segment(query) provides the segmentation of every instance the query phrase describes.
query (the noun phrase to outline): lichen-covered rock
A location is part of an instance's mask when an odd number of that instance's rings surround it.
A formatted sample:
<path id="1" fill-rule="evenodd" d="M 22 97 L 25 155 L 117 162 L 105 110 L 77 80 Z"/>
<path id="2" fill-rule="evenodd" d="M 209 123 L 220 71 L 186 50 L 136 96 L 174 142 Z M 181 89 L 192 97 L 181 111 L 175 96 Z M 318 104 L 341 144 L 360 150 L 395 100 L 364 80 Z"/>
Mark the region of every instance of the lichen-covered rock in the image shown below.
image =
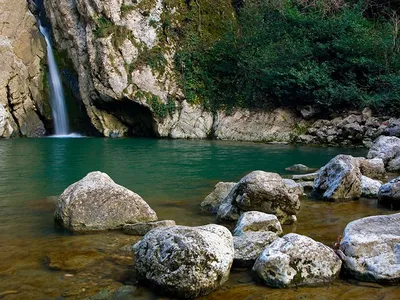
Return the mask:
<path id="1" fill-rule="evenodd" d="M 366 159 L 362 157 L 358 157 L 356 158 L 358 161 L 361 174 L 367 177 L 374 179 L 383 179 L 387 177 L 384 163 L 382 159 L 380 158 Z"/>
<path id="2" fill-rule="evenodd" d="M 285 179 L 284 177 L 283 181 L 284 183 L 288 188 L 291 193 L 293 193 L 299 195 L 299 196 L 304 194 L 304 190 L 303 186 L 291 179 Z"/>
<path id="3" fill-rule="evenodd" d="M 124 224 L 133 223 L 157 221 L 157 215 L 143 199 L 137 194 L 120 185 L 116 184 L 107 174 L 99 172 L 92 172 L 79 181 L 71 185 L 62 193 L 58 199 L 54 219 L 65 228 L 74 231 L 84 231 L 103 230 L 118 229 L 122 228 Z"/>
<path id="4" fill-rule="evenodd" d="M 182 298 L 193 298 L 210 293 L 224 283 L 228 278 L 234 256 L 233 239 L 231 233 L 225 227 L 217 225 L 208 225 L 197 227 L 175 226 L 155 229 L 146 234 L 141 241 L 134 245 L 135 269 L 139 280 L 155 288 L 161 293 Z"/>
<path id="5" fill-rule="evenodd" d="M 44 73 L 42 62 L 45 56 L 45 51 L 43 41 L 36 24 L 36 19 L 29 10 L 27 1 L 23 0 L 4 0 L 0 2 L 0 18 L 1 22 L 0 31 L 0 60 L 1 64 L 0 79 L 0 137 L 7 137 L 22 136 L 35 137 L 44 135 L 46 131 L 42 120 L 50 121 L 51 117 L 51 112 L 47 98 L 45 100 L 43 79 Z"/>
<path id="6" fill-rule="evenodd" d="M 144 235 L 151 230 L 156 228 L 163 227 L 175 226 L 176 224 L 174 220 L 160 220 L 162 221 L 158 221 L 143 223 L 129 224 L 125 224 L 123 227 L 123 232 L 126 234 L 131 235 L 142 236 Z"/>
<path id="7" fill-rule="evenodd" d="M 273 232 L 269 231 L 247 231 L 238 236 L 233 236 L 235 254 L 234 252 L 234 262 L 236 266 L 244 266 L 242 267 L 252 266 L 258 257 L 265 248 L 267 246 L 279 238 L 277 234 Z"/>
<path id="8" fill-rule="evenodd" d="M 361 181 L 361 174 L 358 161 L 354 157 L 347 155 L 338 155 L 332 159 L 329 163 L 319 170 L 318 175 L 314 182 L 313 195 L 329 201 L 358 199 L 361 195 L 362 188 Z"/>
<path id="9" fill-rule="evenodd" d="M 384 204 L 391 204 L 396 206 L 400 206 L 400 177 L 398 177 L 381 186 L 378 193 L 378 202 Z"/>
<path id="10" fill-rule="evenodd" d="M 382 184 L 380 181 L 372 179 L 368 177 L 364 176 L 362 176 L 362 181 L 361 179 L 362 185 L 362 192 L 361 196 L 363 197 L 372 198 L 377 198 L 378 196 L 378 192 Z"/>
<path id="11" fill-rule="evenodd" d="M 213 214 L 217 213 L 219 207 L 224 198 L 226 197 L 235 185 L 237 183 L 231 182 L 220 182 L 215 185 L 215 186 L 212 192 L 202 201 L 200 205 L 202 210 L 208 212 L 213 213 Z"/>
<path id="12" fill-rule="evenodd" d="M 291 215 L 296 215 L 300 208 L 300 203 L 298 195 L 290 192 L 288 188 L 284 183 L 282 179 L 278 174 L 261 171 L 254 171 L 242 178 L 235 186 L 224 200 L 219 208 L 217 215 L 218 219 L 222 221 L 233 221 L 238 219 L 241 212 L 248 211 L 259 211 L 276 215 L 283 225 Z"/>
<path id="13" fill-rule="evenodd" d="M 374 143 L 370 149 L 367 156 L 369 158 L 381 158 L 383 161 L 388 171 L 396 172 L 394 171 L 400 171 L 400 165 L 392 162 L 397 160 L 400 156 L 400 138 L 392 136 L 391 137 L 387 136 L 380 136 Z"/>
<path id="14" fill-rule="evenodd" d="M 400 255 L 400 214 L 394 214 L 385 216 L 375 216 L 363 218 L 349 223 L 344 230 L 343 238 L 340 244 L 340 251 L 338 252 L 343 261 L 344 270 L 349 274 L 362 281 L 391 282 L 400 282 L 400 263 L 399 259 Z"/>
<path id="15" fill-rule="evenodd" d="M 329 282 L 336 278 L 339 274 L 342 262 L 332 249 L 305 236 L 291 233 L 275 241 L 265 248 L 254 264 L 253 270 L 259 279 L 268 286 L 280 288 L 284 287 L 303 286 L 305 285 L 310 286 L 317 285 Z"/>
<path id="16" fill-rule="evenodd" d="M 257 211 L 249 211 L 243 213 L 240 217 L 238 221 L 234 230 L 234 235 L 239 236 L 245 233 L 250 231 L 254 232 L 259 231 L 266 231 L 273 232 L 279 234 L 283 233 L 281 225 L 279 221 L 275 215 L 265 213 Z"/>

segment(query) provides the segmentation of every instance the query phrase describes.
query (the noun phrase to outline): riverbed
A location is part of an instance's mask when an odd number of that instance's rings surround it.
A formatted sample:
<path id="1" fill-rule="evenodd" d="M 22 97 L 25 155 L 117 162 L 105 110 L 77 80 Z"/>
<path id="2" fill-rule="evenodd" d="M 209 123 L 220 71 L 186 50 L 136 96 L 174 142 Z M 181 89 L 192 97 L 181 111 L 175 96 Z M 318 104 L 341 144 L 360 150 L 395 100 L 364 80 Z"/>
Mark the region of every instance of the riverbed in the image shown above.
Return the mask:
<path id="1" fill-rule="evenodd" d="M 89 172 L 98 170 L 108 173 L 114 181 L 140 194 L 157 213 L 160 219 L 172 219 L 181 225 L 196 226 L 215 222 L 214 217 L 200 213 L 199 204 L 218 181 L 236 181 L 254 169 L 288 174 L 284 169 L 292 164 L 301 163 L 318 169 L 339 153 L 363 157 L 366 153 L 365 149 L 322 148 L 215 141 L 136 139 L 67 138 L 43 138 L 0 140 L 0 299 L 130 299 L 161 299 L 154 291 L 138 286 L 134 276 L 132 258 L 128 247 L 139 239 L 116 232 L 73 235 L 54 225 L 53 218 L 56 197 L 69 185 L 85 176 Z M 400 299 L 400 288 L 395 286 L 389 287 L 341 279 L 323 287 L 290 289 L 271 289 L 255 283 L 246 269 L 232 269 L 229 281 L 219 290 L 205 297 L 207 299 Z M 283 231 L 304 234 L 332 247 L 348 222 L 366 216 L 394 212 L 377 206 L 376 200 L 363 199 L 346 203 L 327 203 L 310 200 L 304 197 L 301 201 L 301 208 L 296 226 L 286 226 Z"/>

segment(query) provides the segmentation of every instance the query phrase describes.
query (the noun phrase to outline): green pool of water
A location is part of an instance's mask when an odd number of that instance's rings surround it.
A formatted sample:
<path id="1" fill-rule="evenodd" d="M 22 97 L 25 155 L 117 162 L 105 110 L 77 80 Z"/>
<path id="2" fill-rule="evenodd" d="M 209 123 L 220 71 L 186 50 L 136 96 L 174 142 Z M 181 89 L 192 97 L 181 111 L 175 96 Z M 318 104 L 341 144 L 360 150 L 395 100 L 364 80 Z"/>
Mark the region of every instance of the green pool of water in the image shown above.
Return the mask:
<path id="1" fill-rule="evenodd" d="M 107 290 L 126 285 L 136 285 L 130 255 L 123 246 L 134 243 L 137 239 L 118 232 L 112 232 L 84 235 L 72 235 L 53 225 L 54 197 L 59 195 L 67 186 L 83 177 L 89 172 L 98 170 L 108 173 L 114 181 L 140 194 L 158 214 L 161 219 L 174 219 L 180 225 L 200 225 L 214 222 L 214 217 L 200 214 L 198 206 L 218 181 L 236 181 L 252 170 L 263 170 L 285 174 L 285 168 L 298 162 L 318 169 L 338 153 L 362 156 L 367 152 L 363 149 L 320 148 L 213 141 L 78 138 L 66 139 L 44 138 L 39 139 L 24 139 L 0 140 L 0 298 L 13 299 L 86 299 L 97 293 L 108 295 Z M 363 200 L 347 203 L 324 203 L 303 199 L 297 227 L 286 227 L 285 232 L 294 231 L 308 235 L 327 244 L 333 243 L 349 221 L 365 216 L 391 212 L 376 206 L 375 200 Z M 246 270 L 233 270 L 231 277 L 225 288 L 210 295 L 206 299 L 264 299 L 265 294 L 271 294 L 272 299 L 282 298 L 285 292 L 260 286 L 254 283 Z M 104 259 L 80 270 L 64 268 L 49 268 L 48 256 L 57 253 L 64 257 L 77 257 L 94 252 L 104 255 Z M 335 297 L 345 292 L 368 296 L 370 292 L 361 293 L 367 288 L 339 281 L 330 286 L 311 289 L 300 289 L 306 296 L 326 298 L 330 287 Z M 134 299 L 157 299 L 155 295 L 145 288 L 137 287 Z M 376 297 L 399 295 L 397 288 L 367 287 L 380 290 Z M 297 295 L 295 290 L 285 290 L 292 295 Z"/>

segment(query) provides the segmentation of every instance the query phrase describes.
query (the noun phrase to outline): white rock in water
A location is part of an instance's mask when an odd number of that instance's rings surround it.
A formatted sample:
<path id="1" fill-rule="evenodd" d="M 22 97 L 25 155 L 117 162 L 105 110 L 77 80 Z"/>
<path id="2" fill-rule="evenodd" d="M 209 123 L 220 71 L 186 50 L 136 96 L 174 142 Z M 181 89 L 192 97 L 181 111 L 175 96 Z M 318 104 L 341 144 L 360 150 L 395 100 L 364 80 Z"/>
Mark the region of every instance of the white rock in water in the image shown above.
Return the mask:
<path id="1" fill-rule="evenodd" d="M 147 233 L 134 247 L 135 268 L 138 279 L 156 288 L 158 292 L 180 298 L 193 298 L 208 294 L 220 286 L 228 279 L 230 270 L 234 257 L 233 239 L 229 230 L 222 226 L 212 224 L 210 225 L 196 227 L 176 226 L 154 229 Z"/>
<path id="2" fill-rule="evenodd" d="M 253 232 L 258 231 L 270 231 L 279 234 L 283 233 L 281 225 L 279 221 L 275 215 L 265 213 L 257 211 L 251 211 L 247 212 L 244 212 L 240 217 L 234 230 L 234 235 L 239 236 L 246 232 L 253 231 Z"/>
<path id="3" fill-rule="evenodd" d="M 262 282 L 269 286 L 280 288 L 285 287 L 302 286 L 306 285 L 311 286 L 330 282 L 338 276 L 340 271 L 342 262 L 332 249 L 305 236 L 291 233 L 275 241 L 265 248 L 254 264 L 253 270 Z"/>
<path id="4" fill-rule="evenodd" d="M 382 185 L 382 184 L 380 181 L 369 178 L 365 176 L 362 176 L 362 196 L 364 197 L 373 198 L 377 198 L 379 190 Z"/>
<path id="5" fill-rule="evenodd" d="M 349 223 L 346 227 L 343 234 L 343 238 L 340 244 L 340 254 L 342 258 L 344 267 L 346 272 L 361 281 L 388 282 L 400 282 L 400 213 L 397 214 L 367 217 Z"/>
<path id="6" fill-rule="evenodd" d="M 120 185 L 116 184 L 107 174 L 99 172 L 91 172 L 79 181 L 69 186 L 61 195 L 58 199 L 55 214 L 55 220 L 60 223 L 63 227 L 72 231 L 86 231 L 101 230 L 120 229 L 127 223 L 133 223 L 157 221 L 157 215 L 143 199 L 137 194 Z"/>

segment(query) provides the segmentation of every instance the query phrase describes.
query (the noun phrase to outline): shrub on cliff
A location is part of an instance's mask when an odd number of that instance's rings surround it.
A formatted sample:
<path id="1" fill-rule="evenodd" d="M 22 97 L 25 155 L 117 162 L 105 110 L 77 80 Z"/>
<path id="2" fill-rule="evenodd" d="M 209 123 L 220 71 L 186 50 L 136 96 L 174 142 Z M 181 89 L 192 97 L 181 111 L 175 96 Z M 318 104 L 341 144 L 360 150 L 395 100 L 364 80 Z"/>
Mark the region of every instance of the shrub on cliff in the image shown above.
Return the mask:
<path id="1" fill-rule="evenodd" d="M 211 108 L 229 108 L 237 106 L 255 108 L 266 108 L 280 106 L 296 106 L 309 104 L 319 106 L 325 111 L 344 108 L 357 108 L 369 106 L 382 113 L 400 115 L 400 59 L 397 28 L 400 24 L 395 8 L 386 6 L 379 10 L 371 10 L 371 2 L 361 1 L 304 0 L 268 1 L 248 0 L 238 6 L 238 27 L 228 26 L 225 34 L 211 45 L 203 43 L 201 37 L 192 32 L 186 35 L 185 43 L 176 56 L 176 61 L 181 74 L 183 87 L 189 101 L 202 103 Z"/>

